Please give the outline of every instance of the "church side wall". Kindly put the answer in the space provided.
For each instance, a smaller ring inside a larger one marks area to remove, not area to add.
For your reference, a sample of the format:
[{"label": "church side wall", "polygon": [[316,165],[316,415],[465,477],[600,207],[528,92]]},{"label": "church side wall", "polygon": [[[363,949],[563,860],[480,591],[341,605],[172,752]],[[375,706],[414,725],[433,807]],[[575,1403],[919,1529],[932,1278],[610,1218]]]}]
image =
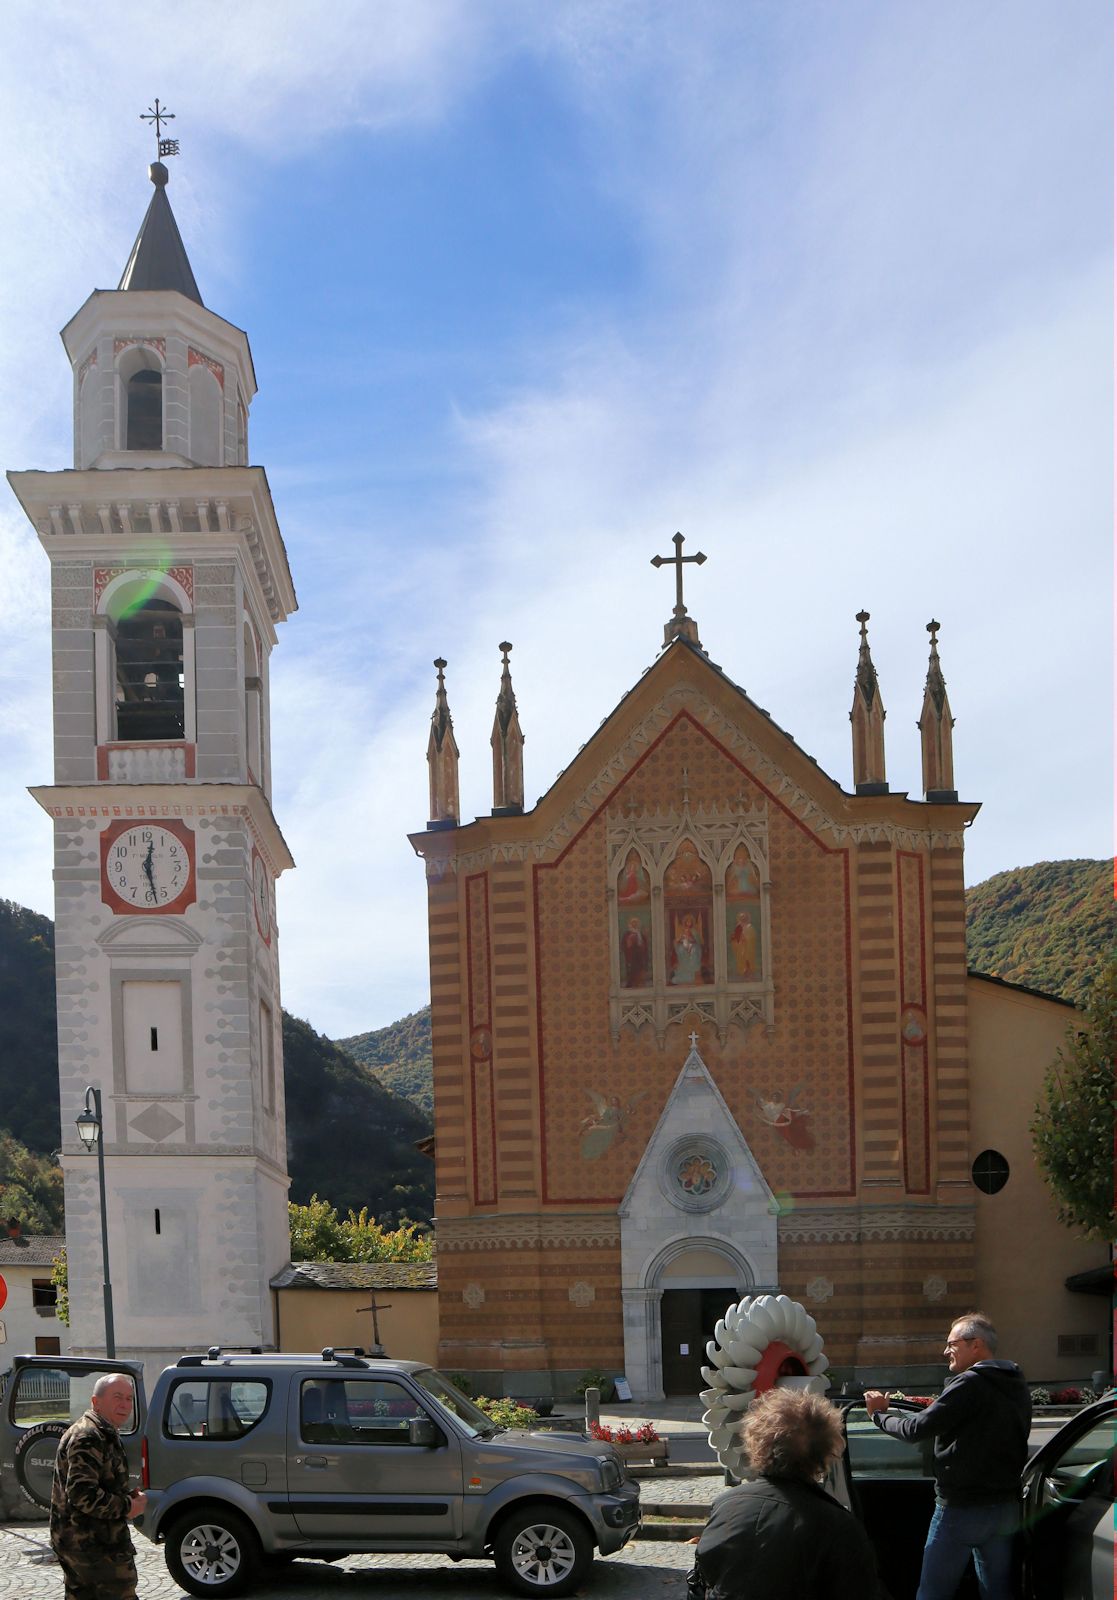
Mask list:
[{"label": "church side wall", "polygon": [[[1058,1221],[1056,1203],[1034,1161],[1029,1125],[1042,1091],[1045,1072],[1065,1040],[1067,1029],[1080,1024],[1080,1013],[1044,998],[973,978],[966,983],[974,1063],[971,1154],[993,1149],[1008,1162],[1008,1182],[996,1194],[977,1193],[977,1299],[999,1328],[1005,1355],[1019,1362],[1033,1381],[1053,1380],[1063,1383],[1088,1380],[1093,1370],[1109,1368],[1108,1296],[1074,1293],[1065,1288],[1066,1277],[1110,1264],[1105,1242],[1089,1241]],[[1069,1335],[1084,1344],[1094,1340],[1094,1352],[1059,1355],[1059,1335]]]}]

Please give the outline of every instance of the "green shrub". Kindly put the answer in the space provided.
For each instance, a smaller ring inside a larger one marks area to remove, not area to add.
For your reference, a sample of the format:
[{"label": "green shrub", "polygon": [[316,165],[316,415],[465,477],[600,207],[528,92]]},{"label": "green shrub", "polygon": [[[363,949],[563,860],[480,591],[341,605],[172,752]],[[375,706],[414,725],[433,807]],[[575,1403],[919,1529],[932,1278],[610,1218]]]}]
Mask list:
[{"label": "green shrub", "polygon": [[575,1387],[575,1393],[582,1398],[588,1388],[595,1387],[599,1390],[600,1400],[606,1402],[612,1399],[614,1390],[612,1378],[598,1371],[588,1370],[583,1372]]},{"label": "green shrub", "polygon": [[478,1396],[474,1403],[500,1427],[518,1429],[530,1428],[539,1421],[539,1414],[532,1408],[510,1397],[494,1398]]}]

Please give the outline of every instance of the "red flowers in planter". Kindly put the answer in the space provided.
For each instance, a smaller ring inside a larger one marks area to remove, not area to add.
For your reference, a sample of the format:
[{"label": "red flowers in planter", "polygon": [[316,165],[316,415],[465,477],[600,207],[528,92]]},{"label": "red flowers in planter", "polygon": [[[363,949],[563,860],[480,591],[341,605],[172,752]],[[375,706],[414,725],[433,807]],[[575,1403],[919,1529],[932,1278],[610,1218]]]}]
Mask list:
[{"label": "red flowers in planter", "polygon": [[608,1424],[595,1423],[590,1425],[590,1436],[595,1440],[620,1444],[657,1442],[660,1436],[650,1422],[644,1424],[634,1431],[625,1425],[614,1428]]}]

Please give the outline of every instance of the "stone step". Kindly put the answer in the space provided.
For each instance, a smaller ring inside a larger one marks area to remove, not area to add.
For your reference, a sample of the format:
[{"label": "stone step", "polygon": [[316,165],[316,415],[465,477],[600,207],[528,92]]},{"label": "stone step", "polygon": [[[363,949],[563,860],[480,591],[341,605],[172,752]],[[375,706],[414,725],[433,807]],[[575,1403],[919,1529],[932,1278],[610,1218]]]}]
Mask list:
[{"label": "stone step", "polygon": [[705,1520],[678,1520],[645,1516],[640,1529],[635,1536],[638,1541],[658,1541],[686,1542],[701,1535],[705,1527]]}]

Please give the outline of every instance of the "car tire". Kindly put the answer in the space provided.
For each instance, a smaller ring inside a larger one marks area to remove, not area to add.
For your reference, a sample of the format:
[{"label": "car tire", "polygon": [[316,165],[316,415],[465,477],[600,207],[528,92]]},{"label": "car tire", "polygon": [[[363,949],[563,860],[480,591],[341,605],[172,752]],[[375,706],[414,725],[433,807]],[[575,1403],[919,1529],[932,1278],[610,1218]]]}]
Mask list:
[{"label": "car tire", "polygon": [[258,1538],[248,1521],[235,1511],[217,1506],[197,1508],[172,1522],[166,1536],[165,1556],[168,1569],[178,1585],[196,1597],[234,1596],[245,1592],[260,1567],[261,1553]]},{"label": "car tire", "polygon": [[513,1592],[520,1595],[558,1597],[570,1594],[582,1583],[594,1559],[594,1540],[580,1518],[556,1506],[535,1504],[511,1511],[498,1526],[493,1543],[495,1563],[499,1574]]}]

